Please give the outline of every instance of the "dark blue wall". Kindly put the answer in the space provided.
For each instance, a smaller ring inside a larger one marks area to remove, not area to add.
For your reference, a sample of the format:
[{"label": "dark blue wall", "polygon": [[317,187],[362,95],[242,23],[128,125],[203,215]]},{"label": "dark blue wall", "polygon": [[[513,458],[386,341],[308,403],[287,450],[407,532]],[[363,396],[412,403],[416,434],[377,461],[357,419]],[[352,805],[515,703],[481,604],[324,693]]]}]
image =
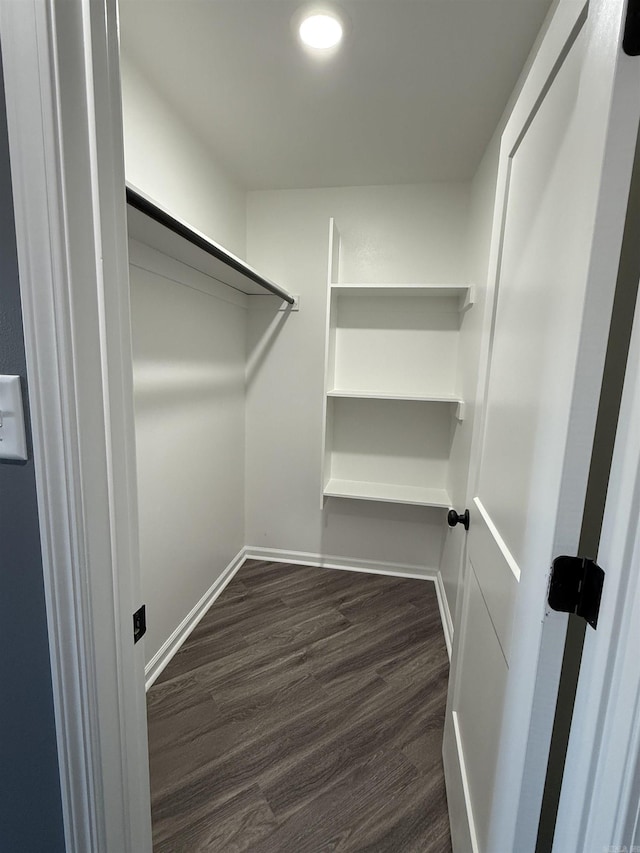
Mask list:
[{"label": "dark blue wall", "polygon": [[[29,436],[29,462],[15,463],[0,460],[0,853],[63,853],[64,843],[48,642],[34,470]],[[15,240],[3,82],[0,69],[0,374],[21,374],[24,394],[26,388],[26,372]]]}]

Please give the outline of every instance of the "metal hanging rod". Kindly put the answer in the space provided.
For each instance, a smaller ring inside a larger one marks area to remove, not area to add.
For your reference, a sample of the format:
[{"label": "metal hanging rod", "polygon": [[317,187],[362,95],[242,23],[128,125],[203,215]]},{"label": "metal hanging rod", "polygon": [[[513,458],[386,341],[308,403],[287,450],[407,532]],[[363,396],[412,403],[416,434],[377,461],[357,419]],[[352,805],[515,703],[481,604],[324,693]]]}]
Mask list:
[{"label": "metal hanging rod", "polygon": [[295,301],[294,297],[276,284],[260,274],[246,263],[182,221],[176,218],[143,194],[129,185],[126,185],[126,200],[129,205],[168,229],[214,258],[225,266],[272,294],[280,298],[290,305],[294,305]]}]

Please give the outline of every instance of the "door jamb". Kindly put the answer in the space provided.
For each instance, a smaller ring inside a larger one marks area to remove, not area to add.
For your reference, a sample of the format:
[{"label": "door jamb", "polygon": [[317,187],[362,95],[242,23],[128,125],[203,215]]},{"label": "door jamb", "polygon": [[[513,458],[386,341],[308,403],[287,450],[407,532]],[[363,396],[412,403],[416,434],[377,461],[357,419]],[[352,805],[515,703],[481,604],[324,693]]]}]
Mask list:
[{"label": "door jamb", "polygon": [[142,645],[133,647],[131,615],[140,603],[127,241],[116,0],[24,0],[0,4],[0,20],[16,233],[37,488],[66,849],[72,853],[94,852],[151,853],[151,832]]}]

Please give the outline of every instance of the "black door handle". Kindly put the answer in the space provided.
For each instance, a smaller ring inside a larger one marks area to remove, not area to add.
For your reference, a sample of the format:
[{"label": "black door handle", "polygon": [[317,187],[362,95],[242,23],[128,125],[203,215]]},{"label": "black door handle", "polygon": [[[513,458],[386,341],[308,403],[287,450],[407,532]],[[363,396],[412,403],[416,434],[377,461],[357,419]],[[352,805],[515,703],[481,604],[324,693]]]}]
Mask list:
[{"label": "black door handle", "polygon": [[458,514],[454,509],[450,509],[447,516],[448,525],[451,527],[455,527],[458,523],[463,524],[464,527],[468,532],[470,520],[469,511],[467,508],[463,514]]}]

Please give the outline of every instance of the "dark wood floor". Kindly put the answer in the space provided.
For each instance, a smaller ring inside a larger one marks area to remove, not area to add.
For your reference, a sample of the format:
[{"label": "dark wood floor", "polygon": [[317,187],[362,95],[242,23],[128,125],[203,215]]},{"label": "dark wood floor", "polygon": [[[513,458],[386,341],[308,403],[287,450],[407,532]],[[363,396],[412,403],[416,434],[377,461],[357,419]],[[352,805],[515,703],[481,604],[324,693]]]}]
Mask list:
[{"label": "dark wood floor", "polygon": [[448,663],[433,583],[352,572],[247,561],[148,693],[154,852],[249,851],[253,853],[323,853],[327,851],[375,851],[393,853],[443,853],[451,850],[441,755]]}]

